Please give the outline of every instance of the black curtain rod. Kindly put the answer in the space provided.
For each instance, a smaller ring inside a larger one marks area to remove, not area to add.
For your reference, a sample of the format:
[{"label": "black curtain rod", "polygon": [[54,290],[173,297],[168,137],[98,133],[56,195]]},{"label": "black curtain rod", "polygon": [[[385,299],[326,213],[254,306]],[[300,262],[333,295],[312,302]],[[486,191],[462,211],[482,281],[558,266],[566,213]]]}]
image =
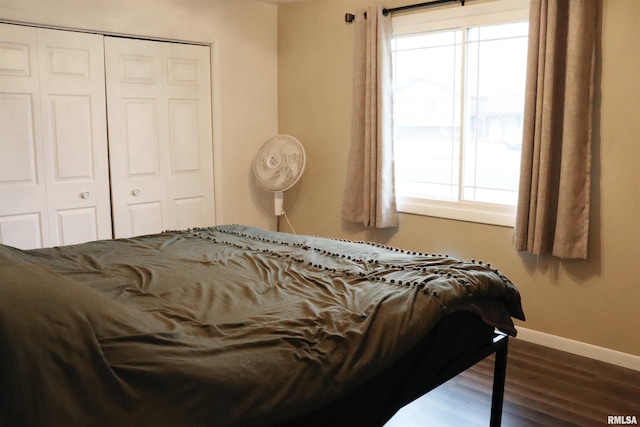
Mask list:
[{"label": "black curtain rod", "polygon": [[[455,2],[460,2],[463,7],[465,3],[465,0],[434,0],[427,2],[386,9],[388,8],[383,8],[383,14],[386,16],[391,13],[403,11],[413,9],[431,6],[441,4]],[[350,13],[345,13],[345,22],[350,23],[355,19],[355,15]],[[366,13],[365,16],[366,19]]]}]

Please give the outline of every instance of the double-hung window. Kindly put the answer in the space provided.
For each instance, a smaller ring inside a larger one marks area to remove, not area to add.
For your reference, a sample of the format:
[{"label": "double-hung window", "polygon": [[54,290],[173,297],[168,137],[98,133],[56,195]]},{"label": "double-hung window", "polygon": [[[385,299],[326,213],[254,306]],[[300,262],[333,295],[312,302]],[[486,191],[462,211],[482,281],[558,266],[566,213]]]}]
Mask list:
[{"label": "double-hung window", "polygon": [[393,17],[394,105],[394,152],[398,209],[404,212],[508,226],[513,226],[518,189],[523,119],[528,27],[528,0],[502,0],[476,3],[468,2],[464,7],[435,9]]}]

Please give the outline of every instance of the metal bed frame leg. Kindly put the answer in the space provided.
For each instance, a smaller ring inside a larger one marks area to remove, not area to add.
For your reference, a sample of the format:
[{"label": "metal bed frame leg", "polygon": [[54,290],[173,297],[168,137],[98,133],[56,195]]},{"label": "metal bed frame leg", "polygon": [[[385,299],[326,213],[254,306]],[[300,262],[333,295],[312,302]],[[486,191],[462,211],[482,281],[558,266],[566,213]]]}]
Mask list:
[{"label": "metal bed frame leg", "polygon": [[508,337],[506,336],[501,340],[502,344],[499,349],[495,352],[495,359],[492,398],[490,420],[490,427],[500,427],[501,423],[502,415],[504,392],[506,375],[506,371],[508,347]]}]

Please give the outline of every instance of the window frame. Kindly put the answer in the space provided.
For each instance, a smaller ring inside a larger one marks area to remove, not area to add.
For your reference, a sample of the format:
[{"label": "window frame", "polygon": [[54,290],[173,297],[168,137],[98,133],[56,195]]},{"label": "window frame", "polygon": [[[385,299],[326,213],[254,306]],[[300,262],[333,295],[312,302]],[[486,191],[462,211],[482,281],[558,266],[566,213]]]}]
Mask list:
[{"label": "window frame", "polygon": [[[457,7],[438,9],[430,9],[420,12],[392,16],[393,36],[414,34],[425,32],[460,28],[461,24],[465,26],[477,26],[524,21],[529,19],[529,0],[491,0],[485,1],[480,0],[471,4],[467,3],[464,7]],[[396,203],[399,212],[509,227],[514,227],[517,206],[460,200],[454,201],[430,199],[399,192],[396,184]]]}]

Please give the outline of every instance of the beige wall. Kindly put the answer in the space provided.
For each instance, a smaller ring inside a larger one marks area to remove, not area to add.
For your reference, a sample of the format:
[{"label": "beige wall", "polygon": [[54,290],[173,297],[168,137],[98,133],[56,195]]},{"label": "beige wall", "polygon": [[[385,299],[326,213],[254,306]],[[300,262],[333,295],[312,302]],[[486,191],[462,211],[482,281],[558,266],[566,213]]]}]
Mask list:
[{"label": "beige wall", "polygon": [[[353,28],[344,22],[344,13],[375,3],[375,0],[308,0],[303,2],[280,5],[278,13],[279,109],[279,131],[297,136],[307,148],[307,170],[300,184],[285,196],[285,207],[298,233],[357,239],[373,240],[421,251],[448,253],[466,259],[480,259],[491,263],[509,276],[521,289],[527,321],[519,324],[527,328],[635,355],[640,355],[640,206],[640,56],[637,49],[640,44],[640,0],[603,0],[601,53],[598,58],[599,93],[596,102],[597,120],[595,132],[592,238],[589,261],[561,261],[551,258],[538,258],[514,252],[512,248],[512,229],[508,228],[402,214],[398,230],[371,232],[357,225],[343,223],[340,218],[341,201],[349,141]],[[384,6],[391,7],[412,2],[389,0]]]},{"label": "beige wall", "polygon": [[271,213],[271,196],[253,187],[253,179],[250,173],[253,155],[264,141],[277,133],[277,6],[245,0],[1,0],[0,4],[0,19],[28,23],[154,38],[201,42],[213,45],[212,67],[214,115],[214,154],[216,185],[216,211],[218,223],[243,223],[266,227],[272,226]]}]

